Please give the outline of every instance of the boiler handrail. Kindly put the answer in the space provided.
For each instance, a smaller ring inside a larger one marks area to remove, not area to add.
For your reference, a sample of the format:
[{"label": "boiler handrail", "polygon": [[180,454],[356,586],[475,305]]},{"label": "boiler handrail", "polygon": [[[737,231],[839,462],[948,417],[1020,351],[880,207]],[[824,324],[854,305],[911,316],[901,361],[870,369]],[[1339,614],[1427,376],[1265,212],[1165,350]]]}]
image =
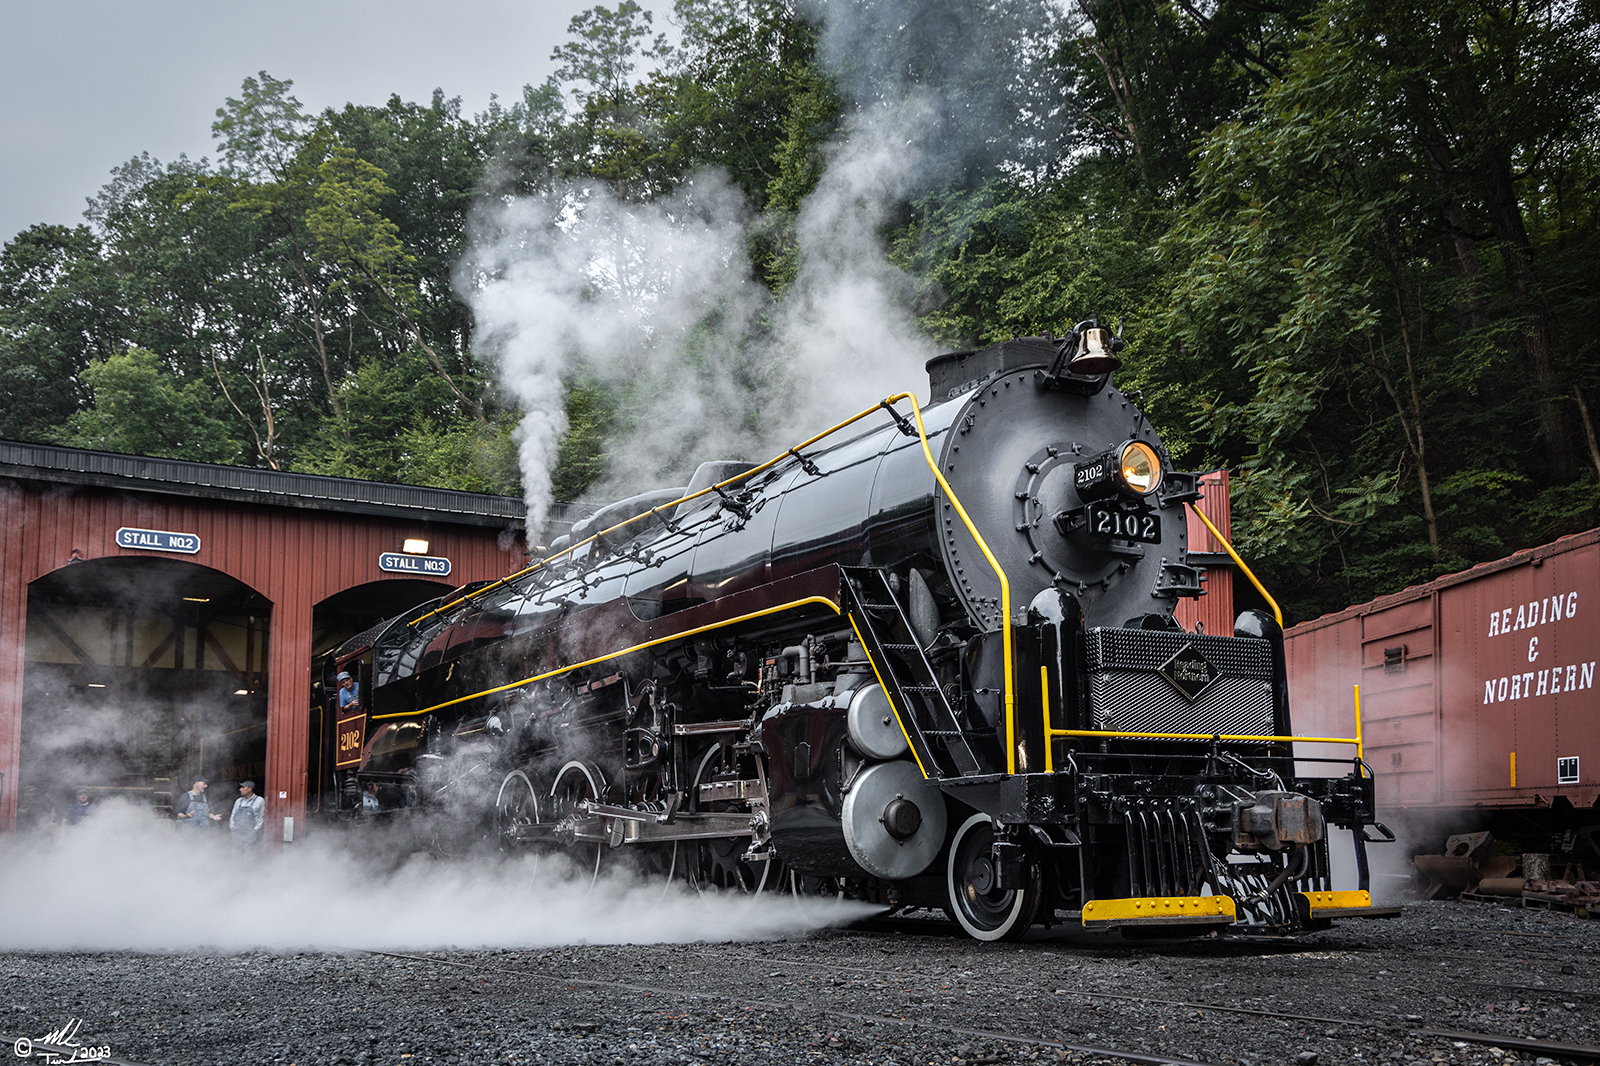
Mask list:
[{"label": "boiler handrail", "polygon": [[[883,409],[904,428],[908,428],[903,417],[892,409],[903,399],[911,403],[916,431],[928,467],[999,580],[1001,590],[1002,648],[1004,663],[1004,701],[1007,743],[1007,774],[1016,773],[1015,716],[1015,695],[1010,590],[1007,576],[941,471],[931,449],[920,405],[912,392],[901,392],[891,396],[766,461],[721,482],[633,516],[520,570],[415,618],[407,626],[413,626],[537,570],[613,532],[662,511],[724,489],[770,469],[789,458],[804,463],[800,451]],[[541,680],[689,634],[676,634],[582,663],[561,668],[503,686],[448,701],[426,709],[430,711],[523,686]],[[423,712],[402,712],[378,717],[403,717]]]}]

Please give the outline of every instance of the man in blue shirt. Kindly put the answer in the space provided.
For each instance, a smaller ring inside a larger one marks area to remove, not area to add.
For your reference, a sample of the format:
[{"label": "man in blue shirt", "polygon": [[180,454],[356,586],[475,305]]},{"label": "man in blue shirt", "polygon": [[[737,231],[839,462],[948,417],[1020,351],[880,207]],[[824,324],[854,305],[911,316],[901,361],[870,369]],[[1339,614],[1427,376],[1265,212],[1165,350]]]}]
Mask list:
[{"label": "man in blue shirt", "polygon": [[348,672],[340,672],[338,676],[339,690],[339,710],[341,714],[350,713],[356,713],[361,711],[359,685]]},{"label": "man in blue shirt", "polygon": [[69,825],[77,825],[89,814],[94,810],[95,804],[91,802],[88,790],[80,787],[76,792],[75,803],[68,806],[64,814],[64,820]]}]

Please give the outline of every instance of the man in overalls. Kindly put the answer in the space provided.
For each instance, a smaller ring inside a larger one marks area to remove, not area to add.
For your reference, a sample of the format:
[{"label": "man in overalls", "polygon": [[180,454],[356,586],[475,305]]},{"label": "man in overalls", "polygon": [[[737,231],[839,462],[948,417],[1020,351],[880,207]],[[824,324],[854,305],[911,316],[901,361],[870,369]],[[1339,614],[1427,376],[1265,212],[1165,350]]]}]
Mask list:
[{"label": "man in overalls", "polygon": [[265,802],[264,798],[254,793],[254,782],[246,779],[239,787],[240,796],[235,802],[230,819],[230,831],[234,848],[241,851],[253,851],[263,837]]},{"label": "man in overalls", "polygon": [[223,816],[219,813],[211,813],[205,794],[209,784],[206,778],[196,777],[190,790],[179,797],[174,806],[174,813],[177,824],[180,828],[188,827],[194,830],[204,830],[209,822],[220,821]]}]

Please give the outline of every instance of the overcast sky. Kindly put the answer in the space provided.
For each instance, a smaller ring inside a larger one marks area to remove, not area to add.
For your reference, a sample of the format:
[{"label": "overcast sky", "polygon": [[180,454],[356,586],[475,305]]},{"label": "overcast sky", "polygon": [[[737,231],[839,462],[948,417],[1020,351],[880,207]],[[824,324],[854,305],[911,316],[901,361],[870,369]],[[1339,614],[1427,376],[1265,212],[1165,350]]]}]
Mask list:
[{"label": "overcast sky", "polygon": [[[215,154],[209,130],[216,110],[246,76],[261,70],[294,82],[294,93],[311,112],[349,102],[377,105],[396,92],[406,100],[426,101],[435,87],[462,98],[467,113],[484,110],[492,92],[513,100],[525,83],[541,83],[554,66],[549,57],[572,16],[598,0],[274,0],[270,3],[198,2],[194,0],[0,0],[0,241],[37,222],[80,223],[85,200],[99,189],[113,167],[145,150],[162,160]],[[642,4],[665,12],[665,2]]]}]

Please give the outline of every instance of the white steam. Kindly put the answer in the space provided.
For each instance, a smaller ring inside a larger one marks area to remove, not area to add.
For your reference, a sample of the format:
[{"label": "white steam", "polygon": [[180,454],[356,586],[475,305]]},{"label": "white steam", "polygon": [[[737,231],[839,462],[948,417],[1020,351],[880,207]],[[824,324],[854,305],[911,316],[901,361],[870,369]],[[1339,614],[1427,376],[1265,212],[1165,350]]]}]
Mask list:
[{"label": "white steam", "polygon": [[904,195],[917,160],[916,138],[926,107],[881,108],[856,123],[796,220],[799,272],[780,303],[755,278],[746,251],[754,222],[739,192],[717,173],[700,173],[672,195],[642,204],[621,202],[602,186],[564,187],[547,194],[504,202],[481,213],[458,279],[474,310],[479,348],[496,356],[502,380],[524,411],[518,437],[531,529],[541,528],[550,500],[550,476],[564,431],[566,382],[580,376],[622,392],[632,416],[611,441],[609,477],[596,491],[618,495],[683,480],[700,461],[716,458],[765,459],[844,415],[869,406],[891,392],[917,390],[934,346],[919,334],[909,309],[914,285],[884,257],[878,236],[891,204]]},{"label": "white steam", "polygon": [[746,223],[740,195],[716,175],[703,175],[675,195],[643,205],[624,205],[603,188],[564,188],[543,196],[516,199],[481,217],[461,275],[476,315],[478,345],[498,356],[501,376],[524,412],[518,436],[531,530],[541,527],[549,499],[551,473],[565,426],[566,379],[579,374],[629,391],[654,416],[638,420],[632,449],[645,458],[647,478],[671,473],[705,449],[741,449],[754,423],[749,397],[760,394],[762,368],[746,343],[765,307],[761,287],[753,280],[742,248]]},{"label": "white steam", "polygon": [[773,349],[787,359],[789,395],[772,425],[777,434],[761,443],[776,452],[840,419],[901,390],[925,395],[924,362],[939,351],[918,327],[911,310],[915,281],[885,259],[879,234],[891,207],[910,193],[920,165],[921,139],[934,115],[929,99],[918,94],[892,106],[875,108],[858,116],[832,155],[815,191],[805,200],[795,224],[800,256],[799,272],[780,309]]},{"label": "white steam", "polygon": [[556,188],[545,195],[489,202],[480,211],[456,283],[475,313],[477,350],[498,359],[502,381],[521,407],[520,446],[530,530],[542,528],[565,422],[564,399],[569,382],[586,377],[623,396],[624,422],[610,440],[607,477],[590,492],[611,496],[682,482],[698,462],[718,458],[763,459],[894,392],[924,389],[923,363],[940,349],[919,330],[912,309],[917,283],[887,260],[881,237],[895,210],[930,188],[1006,174],[1045,174],[1071,155],[1064,140],[1070,108],[1055,58],[1070,22],[1052,0],[1002,0],[975,6],[959,0],[887,0],[869,5],[809,0],[803,6],[823,27],[820,56],[847,102],[847,118],[820,181],[793,219],[799,272],[780,300],[754,278],[746,255],[755,223],[739,192],[718,174],[697,174],[672,195],[645,204],[620,202],[597,181]]},{"label": "white steam", "polygon": [[372,870],[349,855],[345,835],[333,834],[287,846],[281,853],[242,857],[229,847],[225,830],[199,838],[126,803],[108,801],[81,823],[46,835],[6,834],[0,845],[0,950],[385,949],[536,947],[580,943],[645,943],[748,940],[782,937],[853,921],[879,910],[871,905],[764,893],[758,896],[705,894],[616,875],[592,886],[561,860],[464,861],[447,863],[418,857],[398,869]]}]

